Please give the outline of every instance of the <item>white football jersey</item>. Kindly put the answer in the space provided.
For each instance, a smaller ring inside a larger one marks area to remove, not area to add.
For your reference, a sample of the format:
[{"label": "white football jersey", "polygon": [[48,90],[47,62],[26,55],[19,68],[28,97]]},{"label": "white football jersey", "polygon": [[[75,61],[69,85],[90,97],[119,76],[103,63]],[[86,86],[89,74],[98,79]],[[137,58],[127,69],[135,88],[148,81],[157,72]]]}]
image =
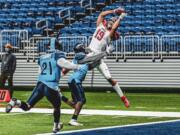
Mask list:
[{"label": "white football jersey", "polygon": [[111,40],[110,35],[110,31],[108,31],[103,23],[100,23],[98,27],[96,29],[94,33],[90,43],[89,46],[89,47],[91,50],[92,51],[97,53],[105,51],[107,46],[108,46],[109,43],[110,45]]}]

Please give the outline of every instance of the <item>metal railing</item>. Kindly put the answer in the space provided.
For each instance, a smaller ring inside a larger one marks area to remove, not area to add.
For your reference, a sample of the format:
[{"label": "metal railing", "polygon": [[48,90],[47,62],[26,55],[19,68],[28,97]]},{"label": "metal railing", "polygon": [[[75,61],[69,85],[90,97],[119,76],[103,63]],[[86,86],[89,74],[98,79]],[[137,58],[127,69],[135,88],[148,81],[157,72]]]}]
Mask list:
[{"label": "metal railing", "polygon": [[92,0],[81,0],[80,2],[80,6],[83,8],[87,8],[85,9],[89,8],[90,10],[90,14],[92,14],[92,6],[93,8],[92,4]]},{"label": "metal railing", "polygon": [[[33,60],[34,62],[35,60],[35,59],[41,55],[46,53],[48,49],[48,46],[50,41],[50,37],[33,37],[29,39],[29,45],[28,58]],[[57,39],[61,42],[63,50],[63,51],[67,53],[67,56],[71,56],[73,53],[74,55],[73,50],[74,46],[78,43],[82,43],[86,45],[87,45],[87,37],[85,36],[70,36],[66,37],[61,37]]]},{"label": "metal railing", "polygon": [[180,56],[180,35],[163,35],[160,40],[161,55],[161,59],[166,58],[179,58]]},{"label": "metal railing", "polygon": [[[108,55],[108,58],[123,59],[125,60],[131,58],[146,58],[154,60],[156,59],[160,59],[162,60],[168,58],[180,58],[180,35],[164,35],[160,37],[156,35],[135,35],[131,36],[127,36],[123,37],[121,36],[118,40],[114,41],[112,41],[112,45],[114,45],[115,49],[115,50],[112,54]],[[14,47],[15,48],[14,53],[22,53],[22,59],[23,58],[31,59],[35,60],[40,55],[45,53],[47,49],[47,46],[46,46],[49,42],[50,37],[32,37],[28,40],[28,31],[24,30],[2,30],[0,33],[0,49],[1,55],[3,51],[4,53],[4,45],[7,43],[11,43]],[[59,41],[61,42],[63,47],[63,51],[67,52],[67,56],[73,56],[73,50],[74,46],[78,43],[82,43],[86,45],[90,44],[91,37],[83,36],[67,36],[65,37],[59,37]],[[26,54],[25,57],[23,54]]]},{"label": "metal railing", "polygon": [[59,39],[63,47],[63,51],[69,54],[66,55],[71,56],[73,53],[74,55],[73,50],[73,49],[77,43],[81,43],[85,45],[88,45],[88,38],[85,36],[69,36],[65,37],[60,37]]},{"label": "metal railing", "polygon": [[29,46],[28,57],[29,61],[31,58],[34,62],[35,60],[35,59],[46,52],[48,48],[48,45],[50,41],[50,37],[33,37],[29,39]]},{"label": "metal railing", "polygon": [[71,14],[71,8],[67,8],[63,9],[58,12],[59,16],[59,18],[64,19],[68,18],[69,22],[70,25],[71,23],[71,19],[72,15]]},{"label": "metal railing", "polygon": [[159,57],[160,53],[159,48],[159,37],[157,36],[151,35],[153,36],[145,36],[140,35],[136,36],[125,36],[124,39],[124,59],[135,57],[138,58],[150,58],[154,59]]},{"label": "metal railing", "polygon": [[12,44],[13,48],[14,48],[13,51],[15,53],[24,53],[24,55],[26,55],[28,50],[28,42],[29,40],[28,35],[28,31],[26,30],[2,30],[0,33],[0,52],[4,52],[4,46],[8,43]]}]

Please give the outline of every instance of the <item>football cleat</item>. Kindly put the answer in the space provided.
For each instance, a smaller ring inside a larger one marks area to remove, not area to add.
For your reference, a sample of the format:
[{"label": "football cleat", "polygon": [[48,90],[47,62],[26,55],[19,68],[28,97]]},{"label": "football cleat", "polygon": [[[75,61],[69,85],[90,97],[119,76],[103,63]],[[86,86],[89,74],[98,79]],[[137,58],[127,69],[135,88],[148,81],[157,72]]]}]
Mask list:
[{"label": "football cleat", "polygon": [[121,99],[122,100],[124,104],[127,108],[130,107],[130,103],[127,98],[126,96],[122,96]]},{"label": "football cleat", "polygon": [[77,122],[77,120],[71,119],[68,124],[72,126],[83,126],[83,124]]},{"label": "football cleat", "polygon": [[16,98],[12,98],[10,102],[7,104],[6,109],[5,111],[7,112],[5,113],[9,113],[12,109],[12,108],[16,106],[17,99]]},{"label": "football cleat", "polygon": [[63,127],[63,123],[58,124],[60,123],[54,123],[53,129],[53,133],[56,133],[60,131]]}]

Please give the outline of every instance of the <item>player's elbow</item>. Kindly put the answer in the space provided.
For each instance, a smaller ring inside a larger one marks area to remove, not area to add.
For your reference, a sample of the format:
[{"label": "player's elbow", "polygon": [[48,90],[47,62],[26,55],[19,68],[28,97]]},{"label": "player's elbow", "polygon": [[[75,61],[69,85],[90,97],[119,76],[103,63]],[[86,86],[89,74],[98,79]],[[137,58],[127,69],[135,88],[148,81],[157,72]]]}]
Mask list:
[{"label": "player's elbow", "polygon": [[104,11],[103,11],[98,15],[101,17],[105,17],[106,15]]}]

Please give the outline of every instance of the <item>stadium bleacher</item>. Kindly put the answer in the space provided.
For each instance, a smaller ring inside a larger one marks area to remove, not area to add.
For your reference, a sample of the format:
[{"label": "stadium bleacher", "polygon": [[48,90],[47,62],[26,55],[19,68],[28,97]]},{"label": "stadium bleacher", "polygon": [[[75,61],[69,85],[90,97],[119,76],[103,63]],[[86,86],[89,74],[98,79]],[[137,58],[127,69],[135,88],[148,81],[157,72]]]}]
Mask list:
[{"label": "stadium bleacher", "polygon": [[[43,0],[45,1],[37,0],[21,0],[23,1],[16,0],[12,0],[4,1],[6,0],[1,0],[0,3],[0,12],[1,10],[0,17],[1,15],[0,24],[4,26],[0,28],[1,30],[5,28],[8,29],[20,29],[18,28],[24,29],[28,29],[29,33],[32,34],[37,34],[36,32],[37,32],[35,26],[36,22],[43,19],[47,19],[50,25],[48,27],[54,30],[55,27],[54,27],[56,23],[63,23],[63,21],[59,16],[59,11],[69,8],[71,12],[71,17],[73,18],[77,17],[78,13],[85,13],[85,8],[80,6],[80,0],[70,0],[72,1],[66,0],[60,0],[62,1],[54,0]],[[42,34],[41,32],[38,34]]]},{"label": "stadium bleacher", "polygon": [[[87,33],[88,36],[94,32],[94,29],[90,29],[95,26],[95,22],[97,17],[99,13],[99,10],[90,15],[86,14],[86,7],[80,7],[81,1],[79,0],[63,0],[59,1],[55,0],[47,0],[43,1],[37,0],[21,0],[23,1],[16,0],[12,0],[4,1],[6,0],[1,0],[0,3],[1,16],[0,23],[2,25],[0,28],[1,30],[5,28],[12,29],[27,29],[32,34],[42,34],[42,31],[37,31],[35,27],[35,23],[39,20],[46,19],[50,22],[48,27],[54,31],[56,31],[54,27],[56,23],[64,23],[64,20],[60,18],[58,14],[61,10],[65,9],[70,8],[71,13],[71,17],[74,18],[75,23],[73,23],[61,29],[62,34],[74,35],[75,34],[80,35],[84,35]],[[117,1],[113,3],[106,5],[102,10],[114,9],[120,6],[122,6],[126,9],[128,13],[128,17],[121,22],[122,27],[118,30],[124,35],[131,34],[156,34],[160,35],[172,33],[170,34],[179,34],[180,28],[179,24],[180,24],[179,16],[180,8],[180,2],[177,0],[143,0],[136,2],[132,2],[127,0],[121,1]],[[95,0],[92,5],[95,8],[102,3],[109,0]],[[85,17],[81,18],[82,19],[77,18],[77,13],[84,13]],[[79,26],[84,29],[79,29]],[[86,29],[87,31],[83,30]]]},{"label": "stadium bleacher", "polygon": [[[171,42],[167,40],[163,41],[160,40],[161,36],[166,35],[180,35],[180,2],[177,0],[92,0],[94,1],[88,0],[43,0],[45,1],[37,0],[0,0],[0,31],[8,29],[13,30],[20,30],[24,29],[27,30],[28,36],[27,40],[36,35],[41,36],[52,34],[52,36],[60,35],[60,37],[75,36],[87,36],[88,43],[90,38],[95,30],[96,26],[96,21],[98,16],[101,11],[105,10],[114,9],[120,6],[124,7],[128,13],[128,16],[121,22],[121,26],[118,30],[121,34],[121,36],[138,35],[159,35],[159,41],[155,41],[153,37],[151,43],[153,47],[150,47],[149,42],[140,37],[136,37],[139,38],[136,43],[132,43],[128,41],[125,43],[126,47],[125,51],[131,51],[130,53],[134,54],[134,52],[149,52],[154,53],[162,51],[167,53],[176,51],[177,54],[180,49],[179,42],[180,42],[179,38],[171,38]],[[19,40],[27,42],[30,41],[21,40],[20,34],[16,34],[17,36],[11,33],[7,37],[3,35],[1,45],[3,45],[8,42],[13,42],[14,46],[19,47]],[[39,28],[36,27],[38,21],[48,21],[45,23],[45,27]],[[117,50],[123,51],[122,45],[119,44]],[[34,52],[41,52],[41,51],[38,46]],[[24,51],[25,47],[23,47],[21,52]],[[15,36],[17,40],[12,40]],[[68,42],[63,41],[64,45]],[[70,52],[69,48],[66,52]],[[107,19],[111,17],[112,16],[108,16]],[[140,38],[143,41],[139,41]],[[11,34],[13,36],[11,39]],[[163,43],[161,48],[161,43]]]},{"label": "stadium bleacher", "polygon": [[[176,0],[143,0],[145,1],[135,2],[120,2],[118,1],[104,7],[103,10],[107,10],[114,9],[120,6],[124,7],[127,11],[128,12],[128,16],[122,21],[121,26],[119,29],[122,35],[125,35],[134,34],[132,35],[141,34],[143,35],[148,34],[164,35],[171,34],[175,34],[175,35],[179,34],[180,30],[179,22],[180,22],[179,18],[178,18],[180,6],[180,2]],[[84,31],[84,36],[87,32],[93,34],[94,31],[93,26],[95,29],[95,22],[99,13],[99,11],[98,11],[93,14],[84,18],[82,18],[82,20],[79,24],[80,26],[89,31]],[[66,33],[66,32],[70,34],[70,35],[75,33],[80,35],[82,34],[81,30],[77,24],[77,23],[75,23],[70,26],[63,29],[62,34]],[[91,22],[86,25],[83,25],[87,23],[85,22]],[[70,28],[72,31],[68,32]],[[74,29],[76,29],[79,31],[74,31]]]}]

